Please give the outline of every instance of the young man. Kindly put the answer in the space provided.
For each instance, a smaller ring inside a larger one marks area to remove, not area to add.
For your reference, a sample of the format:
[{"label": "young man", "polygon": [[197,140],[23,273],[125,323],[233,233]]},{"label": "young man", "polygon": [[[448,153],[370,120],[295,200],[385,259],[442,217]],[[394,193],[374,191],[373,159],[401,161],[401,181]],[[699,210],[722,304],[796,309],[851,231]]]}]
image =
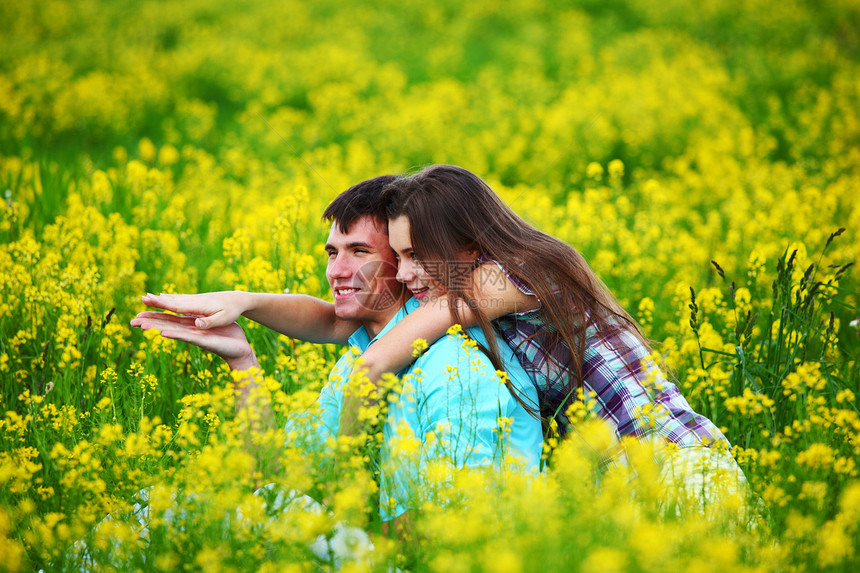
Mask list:
[{"label": "young man", "polygon": [[[326,210],[323,218],[333,222],[326,246],[328,260],[326,274],[333,296],[337,325],[327,321],[325,303],[311,297],[244,293],[211,293],[202,295],[146,296],[143,301],[149,305],[186,314],[181,316],[152,312],[140,313],[131,325],[159,330],[163,336],[194,344],[225,359],[232,370],[245,371],[259,366],[241,328],[236,323],[203,330],[199,321],[218,315],[235,318],[242,314],[290,336],[316,342],[344,342],[361,352],[419,305],[397,278],[397,261],[389,244],[385,206],[378,200],[382,189],[394,179],[383,175],[355,185],[337,197]],[[470,337],[449,335],[436,342],[402,374],[405,380],[399,399],[391,404],[384,432],[386,446],[406,431],[423,443],[432,432],[435,448],[429,455],[442,458],[455,467],[486,465],[498,461],[504,452],[514,453],[530,468],[538,468],[542,441],[540,422],[526,411],[521,402],[537,405],[536,390],[503,340],[497,340],[511,385],[520,394],[518,401],[500,381],[488,357],[471,342],[487,345],[479,329],[469,329]],[[380,516],[388,522],[405,513],[421,473],[416,474],[401,468],[382,472]],[[344,383],[352,369],[346,354],[338,363],[320,397],[322,424],[319,441],[338,434],[344,395]],[[236,408],[258,407],[247,402],[254,385],[253,380],[242,389]],[[322,321],[309,320],[307,312],[320,316]],[[319,324],[312,328],[304,326],[297,332],[296,324]],[[271,415],[262,414],[263,423],[271,423]]]}]

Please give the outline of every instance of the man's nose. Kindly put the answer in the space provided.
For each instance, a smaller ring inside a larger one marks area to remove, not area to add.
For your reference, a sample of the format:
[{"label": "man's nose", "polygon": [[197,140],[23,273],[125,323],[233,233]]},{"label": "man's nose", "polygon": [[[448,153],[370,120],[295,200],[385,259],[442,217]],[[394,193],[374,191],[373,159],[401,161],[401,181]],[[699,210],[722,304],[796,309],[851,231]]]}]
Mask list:
[{"label": "man's nose", "polygon": [[330,260],[327,269],[328,276],[334,278],[339,278],[348,277],[351,273],[351,268],[346,258],[339,254]]}]

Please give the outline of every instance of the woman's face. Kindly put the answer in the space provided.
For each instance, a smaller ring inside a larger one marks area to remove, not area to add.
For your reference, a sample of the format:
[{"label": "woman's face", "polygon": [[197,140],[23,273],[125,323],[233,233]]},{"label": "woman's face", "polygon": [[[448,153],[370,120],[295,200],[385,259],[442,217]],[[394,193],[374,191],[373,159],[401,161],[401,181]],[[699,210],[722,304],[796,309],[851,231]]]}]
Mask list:
[{"label": "woman's face", "polygon": [[390,219],[388,227],[389,235],[389,243],[397,258],[398,271],[396,277],[403,284],[421,304],[445,295],[446,289],[428,273],[425,267],[415,256],[412,246],[409,220],[404,214],[394,219]]}]

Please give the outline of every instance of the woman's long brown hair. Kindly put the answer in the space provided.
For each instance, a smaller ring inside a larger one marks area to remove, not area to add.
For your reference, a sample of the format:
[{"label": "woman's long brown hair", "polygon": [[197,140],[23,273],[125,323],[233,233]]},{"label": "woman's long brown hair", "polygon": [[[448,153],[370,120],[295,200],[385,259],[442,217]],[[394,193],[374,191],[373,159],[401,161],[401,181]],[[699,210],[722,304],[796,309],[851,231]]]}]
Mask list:
[{"label": "woman's long brown hair", "polygon": [[[428,272],[447,288],[449,301],[455,321],[463,322],[458,301],[463,301],[474,314],[489,344],[485,350],[496,368],[503,370],[498,347],[487,316],[474,296],[470,281],[461,279],[472,275],[458,261],[463,252],[476,251],[500,263],[535,293],[541,302],[541,318],[546,327],[536,335],[544,353],[566,357],[567,378],[560,381],[567,396],[572,397],[582,384],[587,329],[594,326],[604,340],[619,329],[630,331],[648,348],[648,344],[632,317],[627,313],[592,270],[579,252],[561,241],[534,228],[510,209],[484,181],[466,169],[449,165],[432,165],[415,174],[396,179],[384,192],[389,219],[406,214],[410,222],[412,245],[416,256]],[[534,415],[539,411],[533,405],[523,404]],[[545,411],[543,416],[545,423],[552,414]]]}]

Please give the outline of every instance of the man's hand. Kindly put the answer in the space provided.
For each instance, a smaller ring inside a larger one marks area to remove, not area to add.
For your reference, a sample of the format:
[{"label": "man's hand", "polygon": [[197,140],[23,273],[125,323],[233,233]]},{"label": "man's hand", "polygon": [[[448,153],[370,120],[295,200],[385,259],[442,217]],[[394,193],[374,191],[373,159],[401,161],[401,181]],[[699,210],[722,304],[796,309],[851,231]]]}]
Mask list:
[{"label": "man's hand", "polygon": [[183,341],[197,346],[206,351],[214,353],[224,359],[232,370],[246,370],[257,365],[257,361],[241,327],[237,323],[233,322],[225,326],[217,326],[204,329],[196,325],[197,318],[190,316],[179,316],[158,312],[142,312],[130,322],[131,326],[147,330],[152,329],[160,331],[163,337]]},{"label": "man's hand", "polygon": [[217,327],[226,327],[232,324],[247,310],[246,305],[247,294],[239,291],[222,291],[218,292],[195,294],[168,294],[156,295],[148,293],[142,297],[142,302],[148,306],[176,313],[188,317],[194,318],[193,325],[201,329],[209,329]]}]

